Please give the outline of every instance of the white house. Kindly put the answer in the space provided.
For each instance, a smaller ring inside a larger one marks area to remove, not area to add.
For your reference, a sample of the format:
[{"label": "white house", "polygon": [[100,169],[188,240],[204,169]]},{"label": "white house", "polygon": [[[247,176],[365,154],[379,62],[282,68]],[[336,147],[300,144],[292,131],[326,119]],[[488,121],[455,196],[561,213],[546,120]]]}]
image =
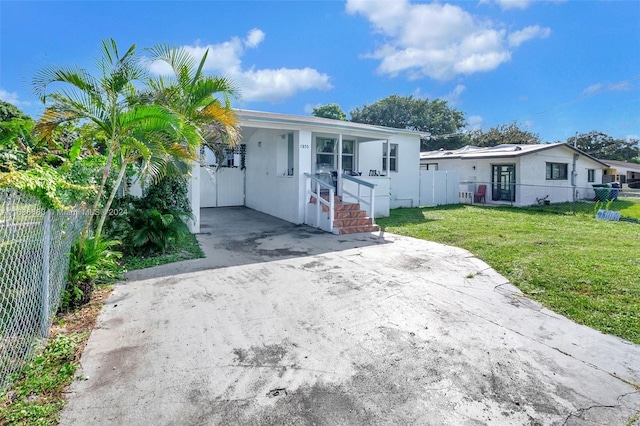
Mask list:
[{"label": "white house", "polygon": [[461,198],[473,203],[474,195],[483,185],[486,190],[485,199],[479,201],[496,204],[508,204],[516,206],[527,206],[546,200],[552,203],[572,201],[582,199],[592,199],[595,195],[592,185],[602,182],[603,172],[607,164],[565,143],[516,145],[507,144],[490,147],[467,146],[457,150],[424,152],[420,154],[421,170],[440,170],[457,171],[459,176]]},{"label": "white house", "polygon": [[604,172],[603,183],[617,182],[620,183],[622,188],[640,188],[640,164],[626,162],[613,160],[599,160],[606,163],[609,167]]},{"label": "white house", "polygon": [[364,212],[338,213],[345,206],[338,206],[340,199],[328,197],[333,192],[346,202],[358,203],[369,218],[388,216],[390,208],[418,206],[419,191],[416,183],[419,179],[420,159],[420,134],[409,131],[315,117],[288,115],[237,109],[242,138],[238,146],[228,153],[220,165],[210,151],[205,153],[204,166],[197,165],[190,182],[190,200],[195,218],[191,227],[193,232],[199,232],[199,208],[231,206],[245,206],[296,224],[308,224],[336,233],[363,230],[354,219],[364,216]]}]

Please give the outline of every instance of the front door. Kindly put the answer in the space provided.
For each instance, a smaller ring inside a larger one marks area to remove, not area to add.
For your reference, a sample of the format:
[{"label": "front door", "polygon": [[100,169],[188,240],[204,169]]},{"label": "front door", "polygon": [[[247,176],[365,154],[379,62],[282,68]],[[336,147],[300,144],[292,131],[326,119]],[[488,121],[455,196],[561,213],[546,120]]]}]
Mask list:
[{"label": "front door", "polygon": [[492,201],[504,201],[515,202],[515,182],[515,164],[509,164],[505,165],[492,165]]}]

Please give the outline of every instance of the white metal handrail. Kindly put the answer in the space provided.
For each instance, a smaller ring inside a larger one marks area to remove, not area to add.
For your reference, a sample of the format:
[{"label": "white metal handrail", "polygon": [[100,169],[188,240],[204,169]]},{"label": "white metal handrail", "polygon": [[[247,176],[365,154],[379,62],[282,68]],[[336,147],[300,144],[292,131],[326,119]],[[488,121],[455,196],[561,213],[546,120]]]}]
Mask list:
[{"label": "white metal handrail", "polygon": [[[308,173],[304,173],[308,180],[307,186],[307,199],[315,200],[316,208],[316,219],[315,223],[318,228],[322,228],[320,224],[320,214],[322,210],[322,205],[327,206],[329,215],[329,223],[327,231],[329,232],[333,232],[333,226],[335,214],[335,189],[333,185],[327,183]],[[321,195],[322,189],[328,190],[329,199],[325,200]],[[305,223],[308,223],[307,208],[305,208]],[[315,192],[309,182],[315,182]]]},{"label": "white metal handrail", "polygon": [[[344,189],[344,186],[342,186],[342,195],[346,194],[356,199],[358,203],[368,205],[368,212],[370,217],[373,225],[375,222],[375,186],[377,185],[371,183],[347,174],[342,174],[341,176],[343,180],[351,181],[357,184],[357,194],[354,194]],[[369,188],[370,192],[369,193],[370,198],[369,201],[361,196],[361,187]]]}]

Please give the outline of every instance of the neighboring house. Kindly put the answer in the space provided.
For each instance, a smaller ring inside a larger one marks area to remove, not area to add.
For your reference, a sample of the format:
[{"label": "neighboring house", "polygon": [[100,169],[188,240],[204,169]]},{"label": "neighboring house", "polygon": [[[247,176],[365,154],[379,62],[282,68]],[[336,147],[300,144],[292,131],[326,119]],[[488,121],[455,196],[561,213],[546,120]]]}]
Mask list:
[{"label": "neighboring house", "polygon": [[[191,231],[199,233],[199,217],[200,207],[245,206],[296,224],[307,224],[337,233],[334,226],[341,228],[352,226],[352,231],[358,231],[356,220],[349,222],[335,214],[339,207],[334,206],[333,216],[336,222],[328,220],[331,215],[328,194],[332,190],[346,201],[359,202],[367,217],[372,217],[371,204],[375,211],[375,217],[388,216],[390,208],[418,206],[419,191],[416,183],[419,178],[420,134],[415,132],[316,117],[288,115],[237,109],[242,138],[235,150],[227,151],[221,165],[210,151],[206,150],[204,162],[206,167],[197,165],[190,183],[190,200],[194,215]],[[318,211],[318,201],[312,200],[311,191],[316,191],[325,196],[323,211]],[[371,203],[371,192],[372,186],[375,194]]]},{"label": "neighboring house", "polygon": [[613,160],[600,160],[609,166],[604,172],[603,183],[619,182],[623,188],[627,187],[634,188],[640,188],[640,164],[626,162]]},{"label": "neighboring house", "polygon": [[488,203],[521,206],[533,205],[545,199],[551,202],[564,202],[582,199],[592,199],[595,195],[592,185],[601,183],[607,164],[565,143],[516,145],[507,144],[490,147],[467,146],[458,150],[423,152],[420,156],[421,170],[438,170],[457,171],[460,181],[461,197],[473,202],[473,194],[477,192],[481,185],[486,185],[486,193],[484,201]]}]

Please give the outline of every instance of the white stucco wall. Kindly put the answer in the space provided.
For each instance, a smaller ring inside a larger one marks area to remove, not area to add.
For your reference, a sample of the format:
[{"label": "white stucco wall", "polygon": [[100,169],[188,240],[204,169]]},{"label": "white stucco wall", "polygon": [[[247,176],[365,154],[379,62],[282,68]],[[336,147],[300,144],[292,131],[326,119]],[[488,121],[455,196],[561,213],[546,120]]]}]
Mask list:
[{"label": "white stucco wall", "polygon": [[[408,207],[414,207],[419,205],[419,184],[420,162],[420,141],[418,135],[394,135],[389,140],[389,144],[398,144],[397,162],[398,164],[397,171],[385,172],[390,179],[389,186],[389,208]],[[362,176],[368,176],[371,169],[382,173],[383,166],[382,161],[383,145],[387,141],[380,140],[361,143],[359,144],[358,159],[358,171],[362,172]]]},{"label": "white stucco wall", "polygon": [[[444,158],[422,160],[422,163],[438,163],[438,170],[459,170],[461,183],[471,183],[475,191],[479,184],[488,184],[487,201],[492,202],[491,197],[492,165],[505,164],[514,164],[516,173],[516,198],[514,205],[523,206],[537,204],[537,198],[548,196],[548,200],[553,203],[573,201],[574,189],[576,193],[576,199],[591,199],[594,195],[592,184],[602,182],[603,166],[586,156],[579,154],[576,161],[575,188],[572,184],[573,157],[575,152],[568,148],[559,145],[558,147],[517,157],[505,158],[474,159]],[[567,164],[568,175],[566,180],[546,180],[546,162]],[[588,169],[592,169],[596,172],[594,182],[588,182]]]},{"label": "white stucco wall", "polygon": [[[245,205],[250,208],[260,211],[296,224],[301,223],[298,201],[299,193],[298,188],[299,180],[295,171],[299,170],[300,164],[294,154],[294,176],[286,176],[286,154],[282,150],[287,148],[286,139],[281,136],[289,132],[282,130],[260,129],[242,142],[246,145],[246,182]],[[294,149],[296,144],[294,136]]]},{"label": "white stucco wall", "polygon": [[390,186],[390,208],[409,207],[417,207],[419,203],[420,155],[420,138],[416,135],[394,135],[390,140],[390,143],[399,143],[398,160],[398,171],[389,173],[391,179]]}]

